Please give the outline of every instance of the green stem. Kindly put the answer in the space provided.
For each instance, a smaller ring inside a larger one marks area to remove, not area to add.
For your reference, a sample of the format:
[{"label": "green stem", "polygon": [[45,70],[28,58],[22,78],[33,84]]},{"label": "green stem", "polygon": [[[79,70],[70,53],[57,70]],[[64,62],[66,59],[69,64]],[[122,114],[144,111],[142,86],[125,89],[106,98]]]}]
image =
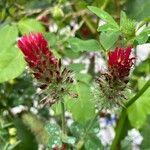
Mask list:
[{"label": "green stem", "polygon": [[105,9],[110,1],[111,0],[105,0],[103,5],[101,7],[102,10],[106,10]]},{"label": "green stem", "polygon": [[62,130],[65,135],[66,133],[66,127],[65,114],[65,108],[64,103],[65,102],[61,101],[61,107],[62,115],[61,113],[62,126]]},{"label": "green stem", "polygon": [[0,133],[0,137],[1,141],[5,143],[6,141]]},{"label": "green stem", "polygon": [[135,102],[149,87],[150,85],[150,80],[148,80],[140,91],[132,98],[131,99],[126,105],[127,108]]},{"label": "green stem", "polygon": [[115,0],[116,10],[116,21],[119,22],[120,18],[120,10],[121,12],[120,0]]},{"label": "green stem", "polygon": [[76,150],[80,150],[83,146],[85,142],[85,140],[90,130],[93,126],[95,122],[96,118],[97,120],[97,116],[98,116],[100,111],[98,111],[95,115],[94,117],[90,122],[83,136],[82,138],[81,136],[81,138],[77,144],[76,148],[78,149]]},{"label": "green stem", "polygon": [[120,146],[121,136],[122,131],[125,127],[125,123],[127,118],[127,110],[140,96],[149,88],[150,84],[150,80],[148,80],[141,90],[132,98],[131,99],[125,106],[125,108],[123,108],[121,114],[119,118],[120,118],[117,125],[116,129],[116,133],[115,137],[111,146],[111,150],[118,150]]},{"label": "green stem", "polygon": [[21,142],[20,140],[16,142],[16,143],[11,146],[10,150],[14,150]]},{"label": "green stem", "polygon": [[111,146],[111,149],[109,150],[119,150],[120,148],[120,140],[121,134],[125,125],[126,118],[127,116],[126,110],[127,109],[123,108],[121,113],[120,118],[116,127],[116,133],[115,137]]},{"label": "green stem", "polygon": [[9,143],[6,143],[3,149],[3,150],[7,150],[9,146]]}]

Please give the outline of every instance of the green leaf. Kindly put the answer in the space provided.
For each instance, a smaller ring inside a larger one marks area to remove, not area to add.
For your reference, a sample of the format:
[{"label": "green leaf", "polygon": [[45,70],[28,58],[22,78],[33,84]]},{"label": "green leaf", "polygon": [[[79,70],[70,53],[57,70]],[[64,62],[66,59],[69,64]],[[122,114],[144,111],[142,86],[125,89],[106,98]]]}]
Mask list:
[{"label": "green leaf", "polygon": [[76,141],[76,138],[71,136],[68,136],[63,134],[62,137],[62,141],[65,143],[72,145],[74,145]]},{"label": "green leaf", "polygon": [[79,63],[76,63],[68,65],[68,68],[74,71],[75,72],[79,72],[85,69],[85,64]]},{"label": "green leaf", "polygon": [[87,139],[85,143],[85,150],[101,150],[102,149],[102,145],[99,138],[94,134],[90,134]]},{"label": "green leaf", "polygon": [[118,32],[102,32],[100,35],[100,39],[101,43],[104,47],[106,50],[110,49],[115,43],[118,39],[120,33]]},{"label": "green leaf", "polygon": [[135,39],[137,40],[139,44],[144,44],[148,39],[148,34],[144,32],[140,33],[138,36],[137,35]]},{"label": "green leaf", "polygon": [[[93,123],[93,124],[88,133],[88,136],[97,135],[99,133],[100,129],[99,121],[99,117],[97,117]],[[88,122],[87,121],[86,128],[87,129],[91,120]]]},{"label": "green leaf", "polygon": [[137,40],[139,44],[142,44],[147,42],[149,36],[148,36],[150,33],[150,27],[147,27],[143,29],[139,35],[137,35],[135,39]]},{"label": "green leaf", "polygon": [[12,46],[12,44],[14,44],[15,43],[17,39],[18,33],[17,27],[15,25],[9,26],[11,25],[7,25],[3,27],[0,29],[0,53],[4,50],[5,50]]},{"label": "green leaf", "polygon": [[123,139],[121,142],[121,150],[132,150],[132,140],[131,139],[127,137],[128,138]]},{"label": "green leaf", "polygon": [[148,116],[146,121],[144,125],[141,130],[141,134],[143,138],[143,140],[140,147],[141,149],[142,150],[150,150],[150,142],[149,141],[150,137],[150,133],[149,135],[150,131],[150,116]]},{"label": "green leaf", "polygon": [[150,16],[149,9],[150,4],[150,0],[143,0],[145,1],[141,0],[130,0],[132,1],[127,1],[126,6],[125,4],[126,9],[127,7],[126,12],[130,17],[139,21],[141,21],[141,20]]},{"label": "green leaf", "polygon": [[142,30],[142,33],[145,33],[150,34],[150,26],[147,27]]},{"label": "green leaf", "polygon": [[63,55],[66,55],[64,56],[69,57],[71,59],[76,59],[80,57],[80,53],[82,52],[76,52],[74,51],[70,48],[66,48],[62,51]]},{"label": "green leaf", "polygon": [[78,138],[83,136],[85,131],[84,127],[80,124],[76,122],[75,122],[71,125],[70,130],[72,134],[73,135]]},{"label": "green leaf", "polygon": [[90,83],[91,79],[92,81],[92,76],[91,75],[86,73],[86,74],[85,74],[80,73],[76,74],[76,79],[79,81],[87,83]]},{"label": "green leaf", "polygon": [[[147,115],[150,114],[150,105],[149,101],[150,93],[150,88],[148,88],[144,94],[135,102],[128,108],[128,115],[130,122],[133,127],[140,128],[144,123]],[[140,89],[144,82],[146,81],[141,80],[140,81]]]},{"label": "green leaf", "polygon": [[48,143],[48,147],[52,149],[52,148],[56,147],[60,147],[62,145],[61,136],[61,132],[60,128],[57,124],[47,123],[45,126],[46,129],[48,133],[49,138]]},{"label": "green leaf", "polygon": [[25,62],[22,54],[18,49],[18,48],[13,47],[8,50],[10,51],[6,50],[8,51],[2,51],[4,52],[0,53],[0,83],[13,79],[20,75],[24,70],[25,68]]},{"label": "green leaf", "polygon": [[110,15],[105,11],[100,9],[100,8],[93,6],[88,6],[88,9],[94,13],[99,17],[108,23],[119,29],[119,27],[115,20],[113,19],[111,15]]},{"label": "green leaf", "polygon": [[126,13],[123,11],[121,11],[120,20],[120,26],[122,27],[125,23],[127,19]]},{"label": "green leaf", "polygon": [[44,32],[45,30],[41,23],[38,21],[34,19],[23,19],[25,20],[20,20],[18,23],[18,27],[21,33],[24,34],[31,32]]},{"label": "green leaf", "polygon": [[97,30],[98,32],[103,31],[110,31],[114,32],[115,31],[119,31],[119,28],[116,28],[116,27],[112,25],[107,23],[108,24],[106,24],[99,26]]},{"label": "green leaf", "polygon": [[86,85],[88,84],[83,83],[79,83],[74,87],[77,89],[73,89],[77,92],[78,96],[78,98],[76,99],[72,99],[66,98],[65,103],[68,110],[72,113],[74,120],[80,123],[84,124],[94,116],[95,112],[95,108],[93,98],[92,94],[91,96],[90,86]]},{"label": "green leaf", "polygon": [[121,11],[121,12],[120,27],[122,32],[123,32],[126,38],[130,39],[135,36],[135,32],[136,22],[135,20],[132,20],[126,16],[125,12]]},{"label": "green leaf", "polygon": [[82,40],[78,38],[74,38],[72,37],[68,39],[68,42],[71,47],[71,49],[77,52],[82,51],[80,52],[87,51],[98,51],[102,48],[101,47],[98,41],[94,40],[95,39],[86,40]]},{"label": "green leaf", "polygon": [[148,57],[147,59],[143,61],[137,66],[136,67],[133,72],[133,74],[135,74],[137,76],[144,76],[150,74],[150,64],[149,66],[150,62],[150,58]]},{"label": "green leaf", "polygon": [[49,44],[50,48],[54,48],[52,47],[56,48],[57,37],[56,36],[54,33],[48,32],[50,33],[46,33],[44,34],[46,39],[47,39],[47,40]]}]

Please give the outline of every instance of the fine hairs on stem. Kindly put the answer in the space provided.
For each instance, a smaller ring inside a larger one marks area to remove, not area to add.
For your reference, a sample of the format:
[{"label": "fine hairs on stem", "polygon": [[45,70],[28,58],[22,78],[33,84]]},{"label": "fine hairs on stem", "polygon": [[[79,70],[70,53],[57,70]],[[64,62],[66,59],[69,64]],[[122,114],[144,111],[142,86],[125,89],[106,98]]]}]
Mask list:
[{"label": "fine hairs on stem", "polygon": [[61,116],[62,126],[62,130],[65,135],[67,133],[66,126],[65,113],[65,108],[64,103],[65,102],[61,101]]}]

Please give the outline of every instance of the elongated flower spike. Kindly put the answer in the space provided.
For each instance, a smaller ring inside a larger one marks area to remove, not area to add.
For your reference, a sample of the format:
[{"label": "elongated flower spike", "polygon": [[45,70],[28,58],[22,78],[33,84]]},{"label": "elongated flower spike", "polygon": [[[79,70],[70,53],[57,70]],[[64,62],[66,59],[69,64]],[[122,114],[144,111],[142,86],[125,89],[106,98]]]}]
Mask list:
[{"label": "elongated flower spike", "polygon": [[58,93],[60,92],[61,93],[67,92],[69,94],[67,85],[71,84],[73,81],[71,74],[72,72],[62,65],[61,60],[59,60],[55,57],[51,51],[48,46],[48,42],[45,40],[44,36],[40,33],[30,33],[30,34],[22,36],[18,41],[18,46],[21,50],[24,55],[24,57],[29,66],[30,70],[34,76],[41,84],[41,89],[45,89],[46,87],[51,86],[53,87],[53,92],[52,90],[51,96],[46,96],[49,98],[44,98],[44,100],[42,102],[45,104],[49,103],[51,104],[55,103],[56,100],[59,99]]},{"label": "elongated flower spike", "polygon": [[116,80],[116,78],[121,79],[119,80],[124,80],[124,78],[126,78],[129,74],[130,70],[134,63],[135,58],[134,57],[130,57],[131,53],[131,49],[133,48],[129,47],[125,49],[120,48],[116,48],[113,52],[109,52],[108,55],[109,59],[108,60],[108,69],[113,78]]},{"label": "elongated flower spike", "polygon": [[131,57],[131,52],[132,48],[130,47],[129,47],[125,49],[121,48],[117,48],[113,51],[109,51],[108,54],[108,69],[105,73],[101,74],[97,77],[96,82],[97,82],[101,92],[101,95],[103,95],[104,100],[101,105],[105,108],[105,107],[108,108],[115,106],[123,106],[124,100],[125,98],[126,100],[125,94],[124,94],[126,86],[129,80],[129,74],[131,69],[134,64],[135,57]]},{"label": "elongated flower spike", "polygon": [[41,33],[31,33],[33,34],[26,35],[22,37],[18,40],[18,47],[20,48],[24,55],[25,59],[27,62],[30,68],[36,79],[37,79],[43,83],[48,84],[51,82],[52,78],[52,73],[50,73],[57,69],[56,68],[58,61],[53,55],[51,51],[49,50],[47,41],[46,41]]}]

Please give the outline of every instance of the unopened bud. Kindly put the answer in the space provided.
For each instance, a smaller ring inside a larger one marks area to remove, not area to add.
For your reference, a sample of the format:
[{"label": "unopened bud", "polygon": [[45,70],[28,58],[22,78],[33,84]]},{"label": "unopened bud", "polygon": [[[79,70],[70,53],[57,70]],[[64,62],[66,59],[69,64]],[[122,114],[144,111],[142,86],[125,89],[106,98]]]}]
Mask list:
[{"label": "unopened bud", "polygon": [[17,141],[16,137],[11,137],[9,140],[9,144],[14,145]]},{"label": "unopened bud", "polygon": [[17,130],[15,129],[17,128],[10,128],[8,129],[9,135],[13,136],[16,135]]},{"label": "unopened bud", "polygon": [[55,6],[54,9],[53,13],[53,17],[56,19],[61,19],[64,15],[64,14],[61,8],[57,6]]}]

